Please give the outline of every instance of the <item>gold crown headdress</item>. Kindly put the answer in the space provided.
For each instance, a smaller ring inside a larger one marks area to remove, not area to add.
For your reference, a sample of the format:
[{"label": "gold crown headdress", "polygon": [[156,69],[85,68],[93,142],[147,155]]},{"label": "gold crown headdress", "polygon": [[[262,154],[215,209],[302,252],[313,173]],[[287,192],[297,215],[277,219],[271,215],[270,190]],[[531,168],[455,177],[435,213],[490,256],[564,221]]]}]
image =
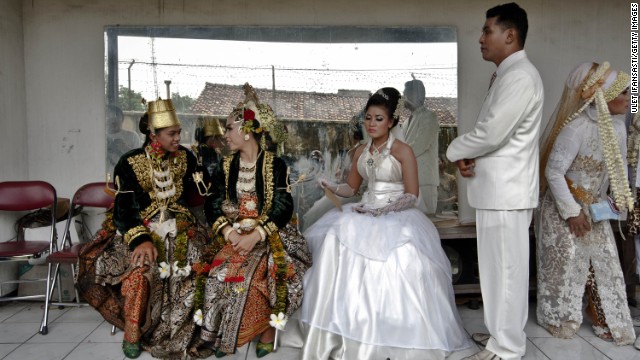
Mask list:
[{"label": "gold crown headdress", "polygon": [[204,135],[205,137],[216,136],[220,136],[224,135],[224,131],[222,125],[221,125],[219,120],[214,118],[205,118],[203,121],[203,129]]},{"label": "gold crown headdress", "polygon": [[146,103],[148,108],[147,112],[149,117],[149,128],[151,132],[155,132],[156,129],[159,129],[174,126],[181,125],[181,124],[176,114],[175,109],[170,99],[164,100],[157,98],[159,100],[147,102],[143,98],[143,104]]},{"label": "gold crown headdress", "polygon": [[[248,82],[243,85],[245,97],[244,102],[240,103],[234,111],[237,115],[237,121],[243,121],[242,130],[246,133],[253,132],[258,133],[265,131],[269,136],[274,144],[282,144],[286,141],[288,134],[286,127],[279,121],[270,105],[266,103],[260,103],[256,91]],[[265,136],[263,136],[260,144],[263,149],[267,148]],[[255,127],[252,121],[257,120],[260,127]]]}]

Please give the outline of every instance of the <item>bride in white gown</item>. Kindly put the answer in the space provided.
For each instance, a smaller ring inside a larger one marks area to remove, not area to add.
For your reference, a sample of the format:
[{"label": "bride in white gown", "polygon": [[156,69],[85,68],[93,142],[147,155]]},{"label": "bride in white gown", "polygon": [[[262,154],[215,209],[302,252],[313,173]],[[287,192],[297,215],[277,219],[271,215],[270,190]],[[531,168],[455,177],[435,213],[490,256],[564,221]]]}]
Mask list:
[{"label": "bride in white gown", "polygon": [[468,347],[470,343],[455,307],[450,264],[441,246],[437,230],[427,217],[415,207],[419,192],[416,159],[410,146],[396,139],[391,130],[399,122],[395,111],[401,95],[395,88],[383,88],[371,96],[367,103],[364,125],[371,140],[357,149],[347,183],[335,184],[321,179],[320,184],[341,197],[353,196],[364,180],[369,185],[360,202],[343,205],[342,211],[335,209],[328,212],[306,231],[305,235],[314,259],[314,264],[304,276],[305,297],[298,316],[302,323],[304,343],[302,353],[303,359],[444,359],[450,352]]}]

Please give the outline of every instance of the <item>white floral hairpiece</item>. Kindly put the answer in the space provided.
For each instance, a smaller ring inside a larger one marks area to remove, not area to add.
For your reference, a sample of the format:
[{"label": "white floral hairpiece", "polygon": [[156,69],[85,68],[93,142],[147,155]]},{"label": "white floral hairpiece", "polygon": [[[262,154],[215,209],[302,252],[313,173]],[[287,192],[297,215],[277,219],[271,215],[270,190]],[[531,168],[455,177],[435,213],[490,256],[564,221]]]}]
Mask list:
[{"label": "white floral hairpiece", "polygon": [[400,115],[404,108],[404,104],[405,100],[404,97],[400,97],[398,101],[398,103],[395,110],[393,114],[393,117],[399,119],[400,117]]}]

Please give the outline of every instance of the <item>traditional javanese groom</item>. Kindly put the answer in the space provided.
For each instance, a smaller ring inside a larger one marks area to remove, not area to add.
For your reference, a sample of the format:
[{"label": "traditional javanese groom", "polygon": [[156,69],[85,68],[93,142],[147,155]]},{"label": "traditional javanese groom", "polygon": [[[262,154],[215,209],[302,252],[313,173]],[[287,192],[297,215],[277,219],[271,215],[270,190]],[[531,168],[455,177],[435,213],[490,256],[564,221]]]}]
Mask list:
[{"label": "traditional javanese groom", "polygon": [[421,206],[421,210],[427,214],[435,214],[437,206],[439,178],[438,159],[438,151],[439,123],[436,114],[425,107],[425,88],[423,82],[415,79],[405,83],[404,96],[404,106],[411,111],[411,116],[402,126],[403,131],[406,143],[410,145],[415,155],[418,166],[418,175],[420,194],[426,206],[426,211]]},{"label": "traditional javanese groom", "polygon": [[524,47],[528,26],[527,13],[514,2],[489,9],[479,42],[483,59],[494,63],[497,68],[474,128],[469,132],[455,139],[447,149],[447,157],[456,163],[461,175],[468,179],[467,191],[469,204],[476,209],[476,218],[480,282],[483,300],[485,324],[490,334],[473,334],[472,338],[477,342],[486,342],[486,349],[466,359],[476,360],[519,359],[525,354],[526,338],[524,331],[528,313],[529,261],[529,229],[533,210],[538,205],[539,154],[538,142],[543,102],[543,85],[537,70],[528,59]]}]

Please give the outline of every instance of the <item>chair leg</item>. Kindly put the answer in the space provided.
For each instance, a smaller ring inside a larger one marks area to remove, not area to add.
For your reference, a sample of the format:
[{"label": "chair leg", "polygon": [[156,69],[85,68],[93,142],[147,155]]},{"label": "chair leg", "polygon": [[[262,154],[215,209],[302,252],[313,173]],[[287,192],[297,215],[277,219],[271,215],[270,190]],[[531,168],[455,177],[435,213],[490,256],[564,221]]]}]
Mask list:
[{"label": "chair leg", "polygon": [[53,294],[53,291],[55,287],[59,269],[59,264],[56,264],[53,277],[51,273],[52,265],[50,262],[48,265],[48,272],[46,289],[45,298],[44,313],[40,329],[40,333],[43,335],[48,335],[48,322],[49,308],[50,300]]},{"label": "chair leg", "polygon": [[76,264],[70,264],[72,280],[73,279],[74,279],[74,283],[75,299],[77,304],[80,305],[80,299],[78,289],[75,283],[76,276],[75,265]]}]

